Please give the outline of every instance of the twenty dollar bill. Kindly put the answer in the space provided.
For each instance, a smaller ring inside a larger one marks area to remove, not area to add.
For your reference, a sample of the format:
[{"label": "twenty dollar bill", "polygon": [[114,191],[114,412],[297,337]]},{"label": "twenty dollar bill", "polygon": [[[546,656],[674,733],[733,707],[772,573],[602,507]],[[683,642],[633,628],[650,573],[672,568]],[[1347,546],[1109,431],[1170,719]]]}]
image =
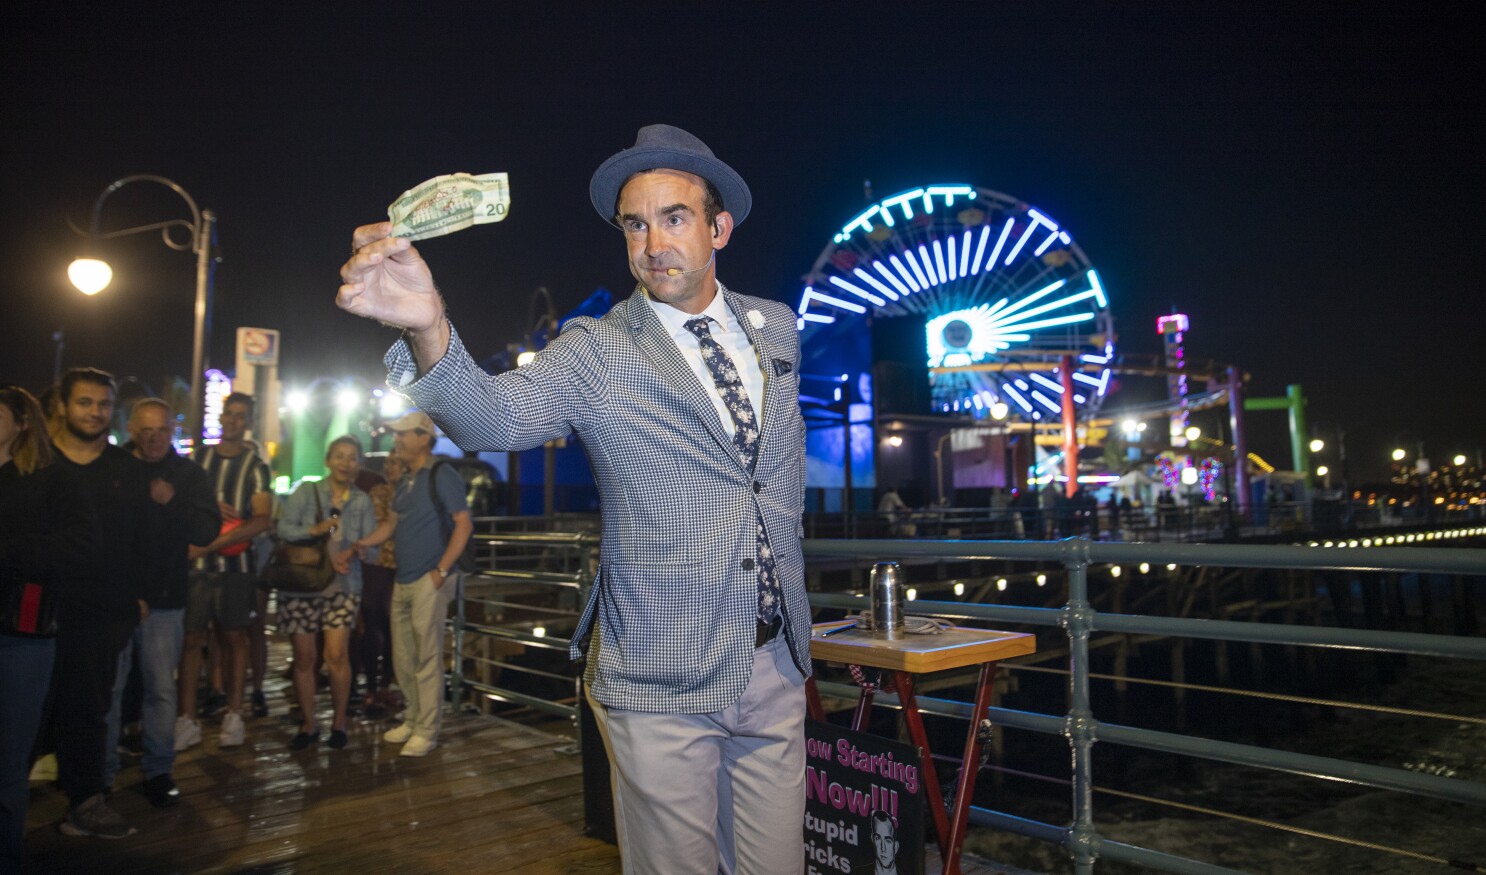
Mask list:
[{"label": "twenty dollar bill", "polygon": [[391,236],[405,238],[415,241],[459,231],[475,225],[502,221],[509,212],[509,192],[507,174],[503,172],[477,175],[458,173],[435,177],[403,193],[387,210],[392,224]]}]

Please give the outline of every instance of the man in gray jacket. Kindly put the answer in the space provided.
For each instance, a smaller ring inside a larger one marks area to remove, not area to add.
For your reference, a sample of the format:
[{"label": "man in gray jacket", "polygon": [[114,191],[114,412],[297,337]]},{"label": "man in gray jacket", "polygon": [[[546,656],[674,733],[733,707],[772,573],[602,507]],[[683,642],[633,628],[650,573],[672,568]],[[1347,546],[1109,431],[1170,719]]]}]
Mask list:
[{"label": "man in gray jacket", "polygon": [[601,319],[576,318],[530,365],[490,378],[476,367],[447,319],[428,267],[407,240],[390,237],[386,222],[357,229],[337,300],[341,308],[406,330],[387,356],[390,386],[407,394],[465,450],[521,450],[572,433],[582,439],[601,492],[603,523],[600,571],[574,637],[574,655],[587,651],[586,677],[614,767],[616,818],[626,873],[720,872],[777,875],[801,869],[803,854],[805,678],[809,676],[810,614],[804,591],[800,525],[804,482],[804,426],[798,403],[799,344],[794,312],[778,302],[735,294],[716,280],[715,258],[751,208],[751,194],[740,176],[694,136],[671,126],[652,125],[640,130],[636,144],[604,161],[590,182],[590,198],[599,215],[622,230],[637,290]]}]

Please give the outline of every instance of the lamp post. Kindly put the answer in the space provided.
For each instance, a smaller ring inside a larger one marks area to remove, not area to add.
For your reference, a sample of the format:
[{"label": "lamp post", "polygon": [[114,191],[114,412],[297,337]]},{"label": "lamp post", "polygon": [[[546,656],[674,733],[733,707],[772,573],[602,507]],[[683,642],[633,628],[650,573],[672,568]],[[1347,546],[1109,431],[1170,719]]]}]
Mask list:
[{"label": "lamp post", "polygon": [[[210,320],[212,276],[212,248],[216,241],[216,218],[214,212],[200,210],[192,197],[177,183],[157,175],[142,174],[124,177],[112,183],[101,192],[94,204],[90,228],[90,241],[95,248],[99,240],[159,229],[164,244],[177,251],[190,251],[197,256],[196,288],[191,386],[190,432],[194,445],[202,439],[204,416],[204,376]],[[141,181],[154,182],[174,190],[190,208],[191,220],[176,219],[104,233],[100,232],[101,210],[106,199],[125,185]],[[73,260],[68,269],[69,280],[84,294],[94,295],[106,288],[112,277],[112,270],[107,263],[90,255]],[[188,229],[189,239],[182,244],[171,237],[172,229],[182,226]]]}]

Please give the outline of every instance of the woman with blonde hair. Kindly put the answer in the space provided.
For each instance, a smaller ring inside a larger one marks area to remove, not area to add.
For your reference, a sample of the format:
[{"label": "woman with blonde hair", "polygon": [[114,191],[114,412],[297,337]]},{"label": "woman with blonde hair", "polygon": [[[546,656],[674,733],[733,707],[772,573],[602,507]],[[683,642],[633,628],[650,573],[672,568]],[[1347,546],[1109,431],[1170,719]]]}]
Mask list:
[{"label": "woman with blonde hair", "polygon": [[18,385],[0,385],[0,871],[19,871],[24,824],[29,795],[30,758],[52,674],[55,651],[57,588],[81,567],[90,564],[94,547],[94,519],[91,503],[69,473],[55,465],[42,410],[35,398]]}]

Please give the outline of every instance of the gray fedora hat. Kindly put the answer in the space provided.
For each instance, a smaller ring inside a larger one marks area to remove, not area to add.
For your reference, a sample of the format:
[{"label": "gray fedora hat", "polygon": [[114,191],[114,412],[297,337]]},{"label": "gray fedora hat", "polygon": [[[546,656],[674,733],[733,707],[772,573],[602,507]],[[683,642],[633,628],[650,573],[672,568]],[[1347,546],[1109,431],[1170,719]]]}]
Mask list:
[{"label": "gray fedora hat", "polygon": [[725,163],[715,157],[712,151],[698,138],[676,126],[653,124],[640,128],[634,146],[609,157],[595,172],[590,183],[590,197],[595,210],[607,221],[612,221],[620,191],[626,180],[635,173],[651,169],[673,169],[695,174],[711,182],[722,196],[722,208],[732,215],[735,226],[743,222],[751,207],[751,192],[741,176]]}]

